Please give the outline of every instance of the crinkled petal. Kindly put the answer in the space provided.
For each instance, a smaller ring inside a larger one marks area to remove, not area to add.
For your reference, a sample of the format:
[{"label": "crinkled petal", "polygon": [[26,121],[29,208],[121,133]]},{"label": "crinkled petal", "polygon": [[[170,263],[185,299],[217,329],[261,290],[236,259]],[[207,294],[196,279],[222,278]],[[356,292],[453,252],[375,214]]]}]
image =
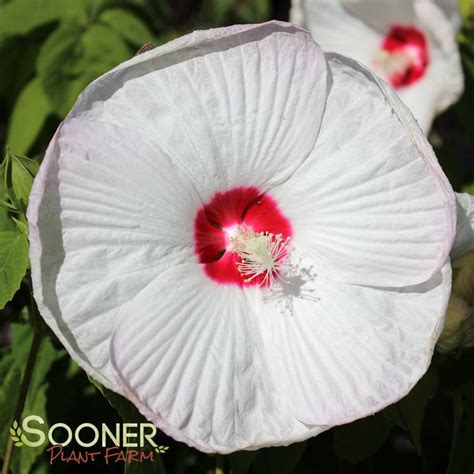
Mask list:
[{"label": "crinkled petal", "polygon": [[294,419],[281,403],[282,394],[275,391],[263,352],[264,336],[261,329],[262,321],[259,289],[243,290],[233,285],[216,287],[204,274],[197,264],[180,265],[162,273],[130,303],[122,309],[111,345],[113,361],[123,386],[122,391],[140,410],[146,417],[171,436],[205,452],[227,452],[243,449],[256,449],[261,446],[291,443],[321,432],[322,428],[308,427]]},{"label": "crinkled petal", "polygon": [[304,257],[300,264],[301,278],[295,277],[295,285],[285,285],[280,291],[276,290],[272,301],[264,306],[263,323],[269,342],[267,346],[267,358],[273,362],[270,366],[277,385],[276,390],[286,395],[288,409],[297,420],[309,426],[320,425],[340,425],[370,415],[395,402],[407,394],[424,373],[429,365],[435,344],[441,331],[451,288],[451,269],[449,263],[428,282],[399,290],[386,288],[382,289],[337,283],[314,274],[318,264]]},{"label": "crinkled petal", "polygon": [[110,363],[109,346],[118,311],[166,268],[184,261],[194,261],[193,242],[193,217],[201,205],[197,192],[180,168],[161,153],[159,148],[144,135],[109,124],[71,118],[60,127],[50,145],[32,190],[28,212],[31,266],[35,297],[43,317],[77,362],[98,380],[113,389],[117,389]]},{"label": "crinkled petal", "polygon": [[83,116],[143,132],[160,148],[161,152],[186,170],[205,202],[217,191],[243,185],[253,185],[263,188],[285,180],[305,160],[315,143],[324,108],[327,91],[327,74],[325,56],[308,33],[288,23],[271,22],[263,24],[231,27],[193,33],[127,62],[101,77],[85,90],[70,116]]},{"label": "crinkled petal", "polygon": [[474,197],[466,193],[456,193],[457,217],[457,221],[456,236],[451,253],[451,259],[453,260],[460,257],[474,249]]},{"label": "crinkled petal", "polygon": [[449,254],[455,231],[454,193],[442,172],[430,146],[408,110],[386,84],[356,62],[337,55],[327,55],[332,73],[333,80],[319,137],[311,157],[303,164],[287,183],[272,189],[271,193],[293,225],[294,233],[293,245],[306,251],[313,256],[318,274],[340,281],[373,286],[400,286],[414,285],[430,279],[442,266]]}]

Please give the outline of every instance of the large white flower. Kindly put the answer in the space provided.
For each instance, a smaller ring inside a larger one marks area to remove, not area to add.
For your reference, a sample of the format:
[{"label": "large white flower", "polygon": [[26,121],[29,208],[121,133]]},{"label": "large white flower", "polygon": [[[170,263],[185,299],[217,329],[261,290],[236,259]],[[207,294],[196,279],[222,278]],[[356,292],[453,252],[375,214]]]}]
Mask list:
[{"label": "large white flower", "polygon": [[460,25],[460,14],[455,0],[293,0],[290,20],[307,28],[325,51],[332,51],[354,58],[369,67],[391,84],[416,117],[424,131],[428,132],[435,116],[457,101],[463,90],[463,73],[455,36]]},{"label": "large white flower", "polygon": [[339,55],[324,54],[309,34],[288,23],[272,22],[197,32],[140,55],[102,76],[85,90],[51,142],[31,194],[29,212],[33,288],[42,315],[77,362],[103,384],[131,399],[145,416],[170,435],[204,451],[229,452],[303,440],[333,426],[371,414],[404,396],[427,369],[442,324],[450,289],[449,252],[454,238],[456,215],[454,195],[430,147],[409,111],[389,88],[364,67]]}]

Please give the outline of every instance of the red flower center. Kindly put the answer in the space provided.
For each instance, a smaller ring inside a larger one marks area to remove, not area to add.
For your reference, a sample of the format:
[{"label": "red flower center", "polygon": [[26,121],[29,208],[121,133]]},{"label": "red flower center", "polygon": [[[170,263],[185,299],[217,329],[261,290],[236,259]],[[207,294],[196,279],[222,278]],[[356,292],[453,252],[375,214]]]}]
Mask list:
[{"label": "red flower center", "polygon": [[412,26],[393,25],[390,29],[388,33],[383,40],[380,51],[374,62],[375,69],[381,73],[390,83],[394,88],[400,88],[412,84],[420,79],[424,75],[429,63],[429,56],[427,40],[423,32]]},{"label": "red flower center", "polygon": [[251,279],[243,273],[242,269],[246,262],[242,255],[235,251],[235,236],[239,229],[244,229],[246,236],[249,229],[253,235],[262,235],[273,246],[292,237],[292,230],[290,222],[279,209],[275,200],[255,187],[239,187],[223,192],[218,192],[196,214],[194,225],[195,252],[208,277],[220,284],[235,284],[239,286],[250,285],[267,285],[264,274],[257,274]]}]

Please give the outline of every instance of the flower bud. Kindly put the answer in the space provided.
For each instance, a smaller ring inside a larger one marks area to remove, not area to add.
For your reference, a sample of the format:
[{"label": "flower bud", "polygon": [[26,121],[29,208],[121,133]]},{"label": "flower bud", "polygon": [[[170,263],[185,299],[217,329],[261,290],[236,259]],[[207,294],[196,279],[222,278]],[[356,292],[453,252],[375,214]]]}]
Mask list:
[{"label": "flower bud", "polygon": [[452,265],[453,271],[453,286],[452,291],[467,302],[470,306],[474,306],[474,252],[470,252],[453,261]]},{"label": "flower bud", "polygon": [[442,353],[447,353],[457,349],[472,347],[474,346],[474,317],[471,308],[464,299],[452,292],[448,305],[443,331],[437,343],[437,350]]}]

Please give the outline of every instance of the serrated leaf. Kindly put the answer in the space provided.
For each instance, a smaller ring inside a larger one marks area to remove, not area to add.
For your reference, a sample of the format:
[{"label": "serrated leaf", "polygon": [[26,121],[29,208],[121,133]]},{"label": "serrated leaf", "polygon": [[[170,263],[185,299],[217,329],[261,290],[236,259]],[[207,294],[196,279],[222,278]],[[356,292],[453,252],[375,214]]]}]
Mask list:
[{"label": "serrated leaf", "polygon": [[65,116],[76,100],[80,92],[92,81],[128,58],[132,55],[132,51],[116,32],[101,24],[95,24],[86,28],[75,22],[65,22],[49,36],[40,51],[37,62],[37,69],[40,82],[54,109],[61,117]]},{"label": "serrated leaf", "polygon": [[140,19],[130,12],[120,8],[111,8],[104,11],[97,20],[110,28],[120,35],[124,40],[137,47],[141,46],[147,42],[152,41],[154,37],[153,33],[149,29]]},{"label": "serrated leaf", "polygon": [[51,105],[47,97],[44,93],[39,80],[35,78],[23,89],[15,103],[8,127],[7,142],[17,153],[22,154],[27,153],[35,141],[47,117],[52,111]]},{"label": "serrated leaf", "polygon": [[20,286],[22,279],[26,272],[29,263],[28,252],[28,244],[27,237],[23,234],[16,232],[5,231],[0,233],[0,309],[4,308],[7,302],[11,300]]}]

